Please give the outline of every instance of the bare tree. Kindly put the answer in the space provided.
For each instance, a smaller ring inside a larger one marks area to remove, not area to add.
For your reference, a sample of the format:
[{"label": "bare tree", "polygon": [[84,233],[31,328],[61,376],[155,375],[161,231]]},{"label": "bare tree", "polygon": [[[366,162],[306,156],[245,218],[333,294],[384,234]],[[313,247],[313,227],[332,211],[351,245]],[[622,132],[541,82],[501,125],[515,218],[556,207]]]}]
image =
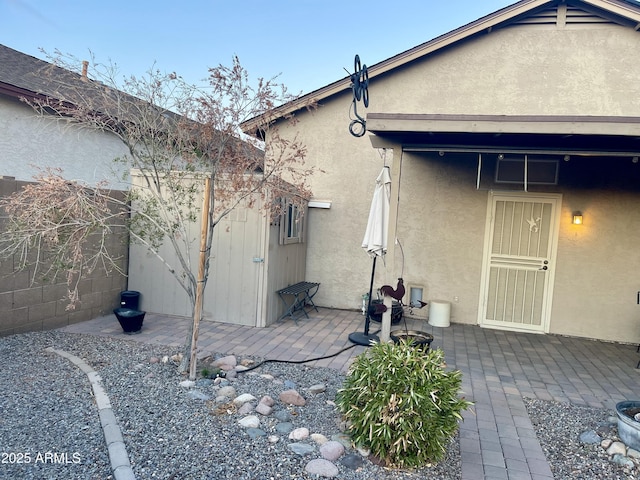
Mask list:
[{"label": "bare tree", "polygon": [[[202,314],[202,292],[209,276],[209,262],[214,230],[221,220],[241,204],[252,206],[260,196],[272,216],[280,215],[284,197],[299,207],[311,196],[305,181],[312,171],[304,167],[305,147],[297,138],[286,138],[278,133],[282,122],[294,122],[294,117],[276,121],[276,106],[292,99],[284,87],[271,80],[258,79],[252,86],[246,71],[235,57],[231,67],[219,66],[209,70],[208,83],[203,87],[191,85],[174,73],[166,74],[152,69],[142,78],[129,77],[118,83],[116,68],[92,62],[92,78],[75,74],[74,60],[57,54],[55,62],[37,75],[46,80],[47,90],[25,99],[42,117],[56,119],[71,128],[98,130],[115,136],[125,145],[128,155],[115,160],[129,187],[126,198],[117,199],[100,185],[92,186],[64,179],[63,172],[52,170],[41,171],[37,183],[1,201],[0,206],[8,213],[9,224],[2,238],[1,254],[20,256],[22,267],[44,267],[48,274],[66,274],[71,309],[78,299],[77,280],[98,265],[108,270],[118,267],[118,263],[104,246],[106,236],[116,228],[127,228],[132,241],[142,244],[164,264],[191,301],[193,319],[180,368],[184,373],[190,365],[190,377],[194,378],[198,323]],[[239,124],[259,116],[265,120],[262,127],[270,139],[268,147],[258,140],[241,134]],[[204,211],[202,245],[189,236],[188,228]],[[170,259],[161,256],[159,247],[169,243],[175,256]],[[194,266],[192,252],[196,248],[200,249],[199,264]]]}]

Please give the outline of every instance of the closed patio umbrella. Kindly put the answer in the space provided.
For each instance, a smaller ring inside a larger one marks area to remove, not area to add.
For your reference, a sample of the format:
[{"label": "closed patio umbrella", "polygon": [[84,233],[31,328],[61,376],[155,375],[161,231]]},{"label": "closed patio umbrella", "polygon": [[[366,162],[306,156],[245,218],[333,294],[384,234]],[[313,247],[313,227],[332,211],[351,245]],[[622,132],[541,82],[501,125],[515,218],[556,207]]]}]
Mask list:
[{"label": "closed patio umbrella", "polygon": [[377,258],[385,256],[387,249],[387,244],[389,213],[390,190],[391,180],[389,168],[385,166],[376,179],[376,183],[369,213],[368,221],[363,240],[362,247],[373,259],[369,295],[369,302],[367,307],[364,332],[355,332],[349,335],[349,339],[354,343],[361,345],[370,345],[371,341],[380,341],[376,334],[369,334],[370,318],[369,308],[371,303],[376,263]]}]

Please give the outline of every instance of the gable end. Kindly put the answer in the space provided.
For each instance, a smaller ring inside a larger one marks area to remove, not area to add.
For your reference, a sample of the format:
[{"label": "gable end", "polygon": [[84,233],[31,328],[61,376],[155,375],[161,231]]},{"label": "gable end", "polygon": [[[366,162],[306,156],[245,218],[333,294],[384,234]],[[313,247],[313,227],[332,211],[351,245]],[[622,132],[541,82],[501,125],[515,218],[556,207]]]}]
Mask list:
[{"label": "gable end", "polygon": [[[618,26],[628,27],[636,31],[640,30],[640,0],[520,0],[520,1],[436,38],[373,65],[368,65],[369,81],[419,59],[457,43],[494,31],[518,26],[532,28],[562,29],[567,28],[579,29],[612,28]],[[277,112],[280,117],[304,108],[308,101],[320,102],[335,95],[351,90],[350,77],[346,77],[278,107]],[[246,133],[255,134],[260,128],[260,124],[266,120],[258,116],[245,122],[241,127]]]},{"label": "gable end", "polygon": [[580,3],[580,6],[564,3],[559,3],[539,10],[530,12],[526,15],[516,19],[503,26],[510,27],[523,25],[546,26],[553,26],[558,28],[590,26],[599,25],[619,25],[632,27],[637,29],[637,25],[631,20],[597,8],[591,8]]}]

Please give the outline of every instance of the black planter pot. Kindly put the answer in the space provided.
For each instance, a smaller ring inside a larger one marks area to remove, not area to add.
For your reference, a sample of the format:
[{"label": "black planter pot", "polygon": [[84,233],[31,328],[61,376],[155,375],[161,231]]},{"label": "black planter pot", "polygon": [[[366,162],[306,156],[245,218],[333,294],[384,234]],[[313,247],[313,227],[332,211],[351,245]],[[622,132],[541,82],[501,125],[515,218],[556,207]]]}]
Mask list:
[{"label": "black planter pot", "polygon": [[422,349],[425,353],[429,351],[430,345],[434,339],[433,335],[426,332],[413,330],[397,330],[391,332],[390,335],[391,339],[396,343],[398,343],[402,340],[408,341],[413,346],[416,348]]},{"label": "black planter pot", "polygon": [[[392,305],[391,322],[392,326],[393,325],[399,324],[402,319],[403,315],[403,309],[399,302],[394,301]],[[375,308],[384,302],[381,300],[372,300],[369,309],[369,316],[371,320],[380,323],[382,320],[383,313],[376,313],[377,308]]]},{"label": "black planter pot", "polygon": [[124,332],[128,334],[139,333],[141,330],[144,318],[146,312],[141,311],[128,308],[115,308],[113,311]]}]

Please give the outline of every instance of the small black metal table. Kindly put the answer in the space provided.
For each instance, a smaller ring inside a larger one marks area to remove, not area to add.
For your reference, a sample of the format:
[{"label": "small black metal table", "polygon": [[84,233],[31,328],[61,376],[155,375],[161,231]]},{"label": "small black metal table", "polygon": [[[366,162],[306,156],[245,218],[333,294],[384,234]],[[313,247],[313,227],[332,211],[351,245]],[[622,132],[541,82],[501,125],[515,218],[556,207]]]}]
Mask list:
[{"label": "small black metal table", "polygon": [[308,305],[312,306],[317,312],[319,310],[313,301],[313,297],[318,293],[320,283],[303,281],[286,287],[279,290],[277,292],[285,307],[285,311],[278,321],[289,316],[296,322],[301,315],[295,316],[295,312],[302,311],[307,318],[309,318],[305,308]]}]

